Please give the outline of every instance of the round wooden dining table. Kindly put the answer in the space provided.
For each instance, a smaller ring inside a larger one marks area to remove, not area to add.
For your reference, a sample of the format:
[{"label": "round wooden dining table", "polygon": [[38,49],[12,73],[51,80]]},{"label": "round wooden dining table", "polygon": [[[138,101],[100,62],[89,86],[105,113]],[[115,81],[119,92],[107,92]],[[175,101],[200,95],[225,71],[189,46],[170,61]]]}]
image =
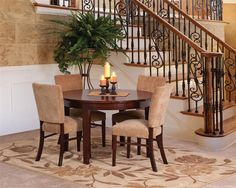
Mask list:
[{"label": "round wooden dining table", "polygon": [[151,93],[149,92],[134,90],[119,90],[119,92],[127,93],[127,96],[115,96],[117,95],[99,96],[101,95],[93,96],[89,95],[95,90],[89,90],[83,89],[85,90],[79,90],[69,91],[63,92],[65,106],[67,107],[82,108],[83,128],[83,160],[84,164],[89,164],[91,153],[91,141],[90,136],[91,138],[90,127],[90,121],[91,111],[102,110],[124,110],[137,108],[141,108],[145,109],[146,115],[147,116],[151,98]]}]

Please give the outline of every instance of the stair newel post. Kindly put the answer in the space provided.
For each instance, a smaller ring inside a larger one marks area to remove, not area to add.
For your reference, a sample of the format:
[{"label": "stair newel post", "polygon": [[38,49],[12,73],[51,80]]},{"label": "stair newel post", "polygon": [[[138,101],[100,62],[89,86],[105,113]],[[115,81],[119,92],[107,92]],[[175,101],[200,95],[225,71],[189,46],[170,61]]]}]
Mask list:
[{"label": "stair newel post", "polygon": [[[223,91],[222,85],[223,77],[223,73],[221,58],[222,60],[222,55],[221,53],[213,52],[202,52],[202,61],[204,61],[203,66],[203,72],[204,94],[203,92],[204,98],[204,116],[205,130],[204,130],[206,134],[211,134],[215,135],[216,131],[220,133],[218,134],[223,134],[223,107],[222,100],[223,96],[222,95]],[[218,123],[220,123],[220,129],[219,131],[218,129]],[[215,105],[219,105],[219,109],[215,107]],[[220,114],[218,117],[218,112],[220,112]],[[216,109],[215,111],[213,110]]]},{"label": "stair newel post", "polygon": [[203,53],[202,54],[202,60],[206,61],[205,62],[205,66],[204,67],[205,69],[203,75],[204,73],[204,109],[205,129],[205,133],[212,133],[213,129],[213,111],[212,107],[213,103],[212,102],[213,98],[212,83],[212,58]]}]

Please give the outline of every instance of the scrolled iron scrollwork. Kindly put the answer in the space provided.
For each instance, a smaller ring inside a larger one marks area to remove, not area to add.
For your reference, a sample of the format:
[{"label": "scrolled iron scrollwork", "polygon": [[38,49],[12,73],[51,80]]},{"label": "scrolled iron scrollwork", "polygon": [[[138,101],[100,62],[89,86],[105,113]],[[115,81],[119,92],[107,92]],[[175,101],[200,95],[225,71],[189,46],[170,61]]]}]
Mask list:
[{"label": "scrolled iron scrollwork", "polygon": [[121,0],[117,2],[115,6],[115,9],[118,16],[119,14],[119,17],[124,16],[127,14],[127,10],[125,1],[123,0]]},{"label": "scrolled iron scrollwork", "polygon": [[199,76],[203,74],[203,72],[202,68],[203,68],[202,64],[201,59],[198,53],[194,52],[195,53],[190,54],[189,71],[190,69],[190,79],[192,79],[192,83],[190,87],[190,97],[193,101],[198,102],[202,100],[203,98],[203,81],[199,80]]},{"label": "scrolled iron scrollwork", "polygon": [[200,43],[201,41],[201,37],[200,33],[199,33],[196,31],[195,31],[191,33],[190,36],[191,40],[196,43]]},{"label": "scrolled iron scrollwork", "polygon": [[158,45],[158,43],[163,42],[167,39],[169,38],[169,33],[166,28],[163,29],[162,27],[158,26],[157,25],[157,29],[153,30],[151,34],[153,42],[156,44],[154,45]]},{"label": "scrolled iron scrollwork", "polygon": [[143,2],[148,8],[152,7],[153,1],[151,0],[144,0],[144,2]]},{"label": "scrolled iron scrollwork", "polygon": [[90,11],[94,10],[95,6],[93,0],[83,0],[83,10]]},{"label": "scrolled iron scrollwork", "polygon": [[169,13],[167,9],[161,9],[158,13],[159,16],[163,18],[168,18],[169,17]]},{"label": "scrolled iron scrollwork", "polygon": [[229,57],[227,58],[226,58],[224,62],[225,70],[225,89],[226,91],[231,93],[231,92],[235,91],[236,87],[236,83],[234,82],[236,82],[235,77],[236,76],[235,69],[236,68],[235,65],[235,59],[234,59],[230,57]]},{"label": "scrolled iron scrollwork", "polygon": [[151,57],[151,63],[152,67],[156,68],[157,69],[161,68],[161,66],[162,68],[164,64],[163,59],[157,46],[151,46],[151,50],[150,48],[151,52],[154,48],[156,50],[155,54],[152,54]]},{"label": "scrolled iron scrollwork", "polygon": [[193,4],[195,11],[197,11],[198,13],[202,12],[203,8],[203,4],[202,0],[195,0],[194,5]]},{"label": "scrolled iron scrollwork", "polygon": [[180,1],[178,0],[171,0],[172,3],[179,8],[180,8]]},{"label": "scrolled iron scrollwork", "polygon": [[151,65],[157,69],[161,68],[164,64],[164,62],[163,58],[160,53],[160,44],[164,42],[167,38],[168,40],[169,35],[168,31],[159,26],[158,25],[156,29],[152,31],[151,36],[152,40],[155,45],[153,46],[151,46],[151,52],[154,48],[156,52],[155,53],[157,54],[152,54],[151,59]]}]

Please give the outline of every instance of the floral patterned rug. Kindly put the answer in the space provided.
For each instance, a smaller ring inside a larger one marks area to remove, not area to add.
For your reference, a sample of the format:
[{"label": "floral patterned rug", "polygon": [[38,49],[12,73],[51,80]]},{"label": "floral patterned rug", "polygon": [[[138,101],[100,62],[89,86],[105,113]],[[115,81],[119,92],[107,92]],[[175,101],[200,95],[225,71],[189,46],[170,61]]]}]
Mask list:
[{"label": "floral patterned rug", "polygon": [[108,140],[107,145],[104,149],[101,145],[101,140],[98,138],[92,138],[92,157],[90,165],[84,165],[82,162],[82,153],[75,150],[75,142],[70,142],[70,151],[65,153],[62,167],[57,166],[59,150],[57,143],[57,137],[45,140],[46,141],[41,159],[38,163],[35,160],[38,144],[38,139],[19,141],[12,143],[0,145],[0,161],[43,173],[87,185],[91,187],[111,188],[115,187],[134,188],[151,187],[149,188],[174,187],[186,188],[193,187],[201,187],[205,185],[219,180],[236,173],[236,161],[226,158],[220,158],[216,156],[208,156],[202,153],[197,153],[187,150],[169,147],[165,148],[166,155],[169,163],[167,166],[163,164],[158,150],[155,151],[156,160],[158,169],[158,173],[152,172],[150,162],[145,156],[145,150],[143,150],[141,156],[136,155],[136,149],[132,148],[131,159],[126,159],[126,151],[124,147],[118,147],[117,158],[117,167],[111,167],[111,144]]}]

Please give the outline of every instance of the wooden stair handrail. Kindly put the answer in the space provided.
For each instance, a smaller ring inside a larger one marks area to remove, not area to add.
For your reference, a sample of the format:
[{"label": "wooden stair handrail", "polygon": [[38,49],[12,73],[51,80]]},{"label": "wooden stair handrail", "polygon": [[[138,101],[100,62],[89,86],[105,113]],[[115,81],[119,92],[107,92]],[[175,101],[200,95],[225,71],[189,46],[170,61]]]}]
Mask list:
[{"label": "wooden stair handrail", "polygon": [[189,45],[193,48],[201,53],[206,54],[204,55],[205,57],[207,53],[209,58],[210,55],[212,57],[216,55],[219,56],[217,55],[221,56],[223,54],[219,52],[213,52],[215,53],[209,52],[208,52],[199,46],[186,36],[183,34],[173,26],[170,24],[165,20],[161,17],[152,11],[145,5],[138,0],[132,0],[136,5],[146,11],[149,15],[155,19],[156,19],[167,28],[177,35],[180,38]]},{"label": "wooden stair handrail", "polygon": [[168,0],[163,0],[163,1],[176,11],[181,13],[184,17],[188,19],[198,27],[205,32],[215,40],[220,43],[226,48],[229,50],[234,52],[235,54],[236,52],[236,50],[232,47],[223,41],[218,37],[209,31],[208,29],[203,26],[190,16],[180,9],[175,5]]}]

